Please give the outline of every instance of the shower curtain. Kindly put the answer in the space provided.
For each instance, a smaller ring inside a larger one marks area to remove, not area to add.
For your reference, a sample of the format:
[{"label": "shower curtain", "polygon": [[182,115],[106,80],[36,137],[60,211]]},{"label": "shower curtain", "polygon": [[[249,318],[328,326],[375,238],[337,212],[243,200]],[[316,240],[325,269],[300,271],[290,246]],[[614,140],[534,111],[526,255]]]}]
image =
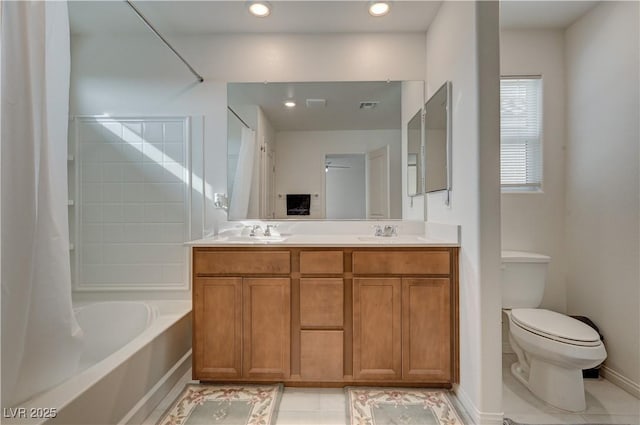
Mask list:
[{"label": "shower curtain", "polygon": [[233,192],[229,209],[229,219],[246,219],[248,213],[255,156],[256,144],[256,135],[254,130],[242,126],[241,141],[233,186]]},{"label": "shower curtain", "polygon": [[67,199],[67,135],[70,67],[70,41],[67,2],[6,2],[2,3],[2,53],[1,162],[2,326],[2,407],[16,405],[36,393],[53,386],[67,378],[76,370],[82,349],[82,336],[72,311]]}]

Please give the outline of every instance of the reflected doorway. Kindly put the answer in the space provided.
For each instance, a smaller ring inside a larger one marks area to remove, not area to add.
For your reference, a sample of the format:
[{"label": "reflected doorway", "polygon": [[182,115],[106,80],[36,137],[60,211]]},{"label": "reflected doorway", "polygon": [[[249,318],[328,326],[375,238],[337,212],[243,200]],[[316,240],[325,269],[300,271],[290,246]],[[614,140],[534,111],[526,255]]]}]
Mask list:
[{"label": "reflected doorway", "polygon": [[366,154],[325,154],[325,215],[327,219],[366,219]]}]

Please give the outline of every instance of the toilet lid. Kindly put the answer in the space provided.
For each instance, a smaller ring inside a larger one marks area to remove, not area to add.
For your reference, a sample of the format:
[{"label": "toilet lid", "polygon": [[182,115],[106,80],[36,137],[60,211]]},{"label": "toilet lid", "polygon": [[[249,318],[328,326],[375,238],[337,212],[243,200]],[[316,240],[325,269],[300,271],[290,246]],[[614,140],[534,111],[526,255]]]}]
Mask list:
[{"label": "toilet lid", "polygon": [[532,332],[554,340],[569,344],[584,346],[596,346],[600,344],[600,336],[594,329],[579,321],[563,314],[543,309],[512,309],[511,316],[514,322],[521,327]]}]

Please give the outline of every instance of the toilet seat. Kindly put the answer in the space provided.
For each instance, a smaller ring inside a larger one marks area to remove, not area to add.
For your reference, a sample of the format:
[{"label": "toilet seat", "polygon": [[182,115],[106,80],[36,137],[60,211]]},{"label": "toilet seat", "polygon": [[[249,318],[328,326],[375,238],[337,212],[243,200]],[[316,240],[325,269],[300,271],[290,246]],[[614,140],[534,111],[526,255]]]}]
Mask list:
[{"label": "toilet seat", "polygon": [[563,314],[543,309],[513,309],[511,312],[511,318],[513,323],[524,330],[558,342],[571,345],[589,347],[595,347],[601,344],[600,337],[596,331],[587,325],[577,320]]}]

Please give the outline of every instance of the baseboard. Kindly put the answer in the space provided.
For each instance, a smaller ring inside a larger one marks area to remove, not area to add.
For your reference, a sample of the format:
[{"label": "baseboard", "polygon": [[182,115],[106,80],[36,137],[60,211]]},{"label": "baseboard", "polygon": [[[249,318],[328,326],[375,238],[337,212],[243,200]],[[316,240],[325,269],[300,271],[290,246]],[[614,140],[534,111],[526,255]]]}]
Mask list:
[{"label": "baseboard", "polygon": [[191,366],[191,362],[192,350],[190,349],[142,398],[136,404],[119,422],[118,425],[140,424],[144,421],[160,402],[171,390],[177,382],[187,371]]},{"label": "baseboard", "polygon": [[640,398],[640,384],[637,383],[617,372],[611,369],[605,365],[601,367],[602,376],[609,381],[632,395],[637,398]]},{"label": "baseboard", "polygon": [[468,417],[471,421],[471,425],[502,425],[503,423],[504,413],[481,412],[475,405],[464,390],[457,384],[453,386],[453,390],[456,394],[459,401],[466,411]]}]

